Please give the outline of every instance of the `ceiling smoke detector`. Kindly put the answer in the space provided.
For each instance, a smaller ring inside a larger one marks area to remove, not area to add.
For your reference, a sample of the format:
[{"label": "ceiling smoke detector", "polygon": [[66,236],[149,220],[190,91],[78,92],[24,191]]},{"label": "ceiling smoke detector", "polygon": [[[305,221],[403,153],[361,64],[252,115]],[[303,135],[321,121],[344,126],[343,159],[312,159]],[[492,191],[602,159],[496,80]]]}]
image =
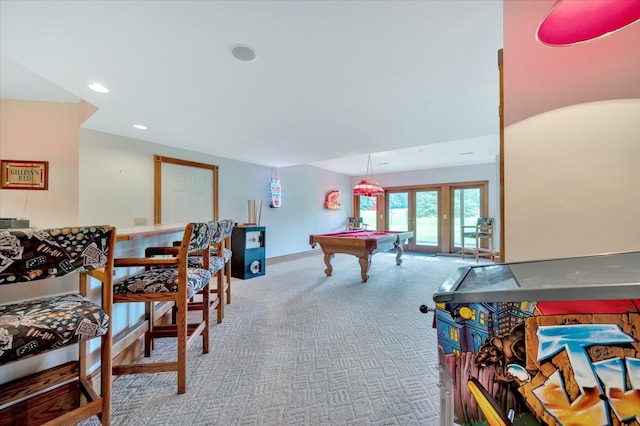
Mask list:
[{"label": "ceiling smoke detector", "polygon": [[256,57],[256,53],[251,47],[244,45],[239,45],[232,48],[231,52],[234,57],[239,60],[245,62],[250,62],[254,61]]}]

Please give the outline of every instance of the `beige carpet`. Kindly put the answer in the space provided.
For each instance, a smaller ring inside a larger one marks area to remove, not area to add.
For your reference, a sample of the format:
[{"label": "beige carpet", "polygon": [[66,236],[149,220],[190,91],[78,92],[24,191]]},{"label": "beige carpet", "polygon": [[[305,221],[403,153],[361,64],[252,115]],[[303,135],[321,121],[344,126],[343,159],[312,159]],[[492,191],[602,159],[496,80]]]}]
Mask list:
[{"label": "beige carpet", "polygon": [[[347,255],[335,255],[333,277],[325,277],[322,255],[267,266],[266,276],[243,281],[234,279],[232,304],[227,305],[224,323],[212,325],[210,354],[202,356],[200,342],[189,350],[187,394],[177,396],[175,373],[165,373],[122,376],[113,381],[113,425],[438,425],[438,406],[436,333],[432,326],[433,314],[420,314],[418,307],[424,303],[433,304],[431,295],[454,269],[476,263],[453,257],[434,257],[405,255],[402,266],[395,266],[395,253],[374,255],[368,283],[361,283],[357,258]],[[175,351],[173,339],[162,339],[154,356],[173,358]]]}]

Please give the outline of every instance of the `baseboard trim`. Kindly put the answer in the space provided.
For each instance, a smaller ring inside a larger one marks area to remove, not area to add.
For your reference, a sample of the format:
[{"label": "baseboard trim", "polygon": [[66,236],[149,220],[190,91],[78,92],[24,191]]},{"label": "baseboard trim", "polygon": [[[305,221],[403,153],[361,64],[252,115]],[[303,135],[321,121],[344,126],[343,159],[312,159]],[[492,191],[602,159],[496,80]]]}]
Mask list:
[{"label": "baseboard trim", "polygon": [[266,260],[267,265],[270,265],[288,261],[300,259],[310,257],[322,255],[322,250],[310,250],[307,251],[296,253],[268,258]]}]

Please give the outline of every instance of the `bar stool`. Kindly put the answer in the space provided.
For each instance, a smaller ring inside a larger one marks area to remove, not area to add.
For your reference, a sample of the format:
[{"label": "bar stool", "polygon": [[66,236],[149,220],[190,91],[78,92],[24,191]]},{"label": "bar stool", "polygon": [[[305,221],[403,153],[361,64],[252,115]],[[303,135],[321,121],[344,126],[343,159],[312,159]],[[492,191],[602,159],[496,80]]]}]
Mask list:
[{"label": "bar stool", "polygon": [[[145,335],[145,356],[151,356],[152,339],[163,337],[177,337],[177,361],[145,363],[113,366],[113,375],[177,371],[178,394],[186,393],[186,364],[187,350],[200,335],[203,340],[202,354],[209,352],[209,319],[210,313],[209,288],[211,277],[209,269],[209,243],[213,229],[208,223],[190,223],[186,226],[180,246],[170,252],[164,253],[169,257],[119,258],[114,260],[114,267],[145,267],[142,271],[114,284],[113,303],[145,302],[146,306],[148,329]],[[154,309],[154,302],[167,301],[175,303],[176,311],[176,318],[173,324],[155,326]],[[188,323],[188,302],[201,290],[203,295],[201,304],[202,318],[194,323]],[[204,268],[188,268],[188,254],[202,255]]]},{"label": "bar stool", "polygon": [[[223,299],[224,295],[223,277],[224,263],[222,251],[223,227],[220,222],[210,221],[208,223],[212,230],[210,242],[210,260],[209,267],[212,277],[216,277],[217,283],[216,287],[210,286],[210,309],[217,309],[217,322],[221,323],[224,317],[224,303]],[[146,256],[173,254],[181,242],[177,241],[173,243],[173,247],[150,247],[146,249]],[[194,254],[190,254],[188,258],[188,266],[191,268],[203,268],[203,259],[201,255]],[[201,310],[201,303],[194,300],[188,304],[188,310]]]},{"label": "bar stool", "polygon": [[[213,230],[211,235],[209,252],[210,256],[209,267],[212,277],[216,277],[217,286],[210,286],[210,297],[211,309],[217,309],[217,323],[221,323],[224,317],[224,287],[223,276],[224,270],[223,247],[223,226],[221,222],[211,221],[209,223]],[[203,257],[200,255],[189,255],[188,260],[189,267],[198,268],[203,268]],[[189,310],[198,310],[200,305],[196,303],[189,303]]]},{"label": "bar stool", "polygon": [[[465,238],[475,238],[475,247],[471,250],[475,257],[477,263],[480,256],[486,256],[493,262],[495,259],[493,240],[494,219],[489,217],[481,217],[478,218],[475,226],[461,226],[462,232],[462,248],[461,252],[463,260],[465,257],[465,250],[470,249],[470,248],[465,247]],[[488,248],[481,247],[483,241],[488,241]],[[464,230],[468,228],[474,229],[472,232]]]},{"label": "bar stool", "polygon": [[221,220],[221,224],[224,228],[223,239],[224,243],[223,250],[223,257],[225,265],[225,273],[224,271],[226,282],[225,286],[226,296],[226,303],[229,304],[231,303],[231,262],[230,262],[232,255],[231,242],[232,234],[235,224],[234,219]]},{"label": "bar stool", "polygon": [[[74,346],[78,347],[77,357],[69,360],[63,354],[52,358],[48,369],[18,378],[0,385],[0,424],[30,424],[65,425],[98,415],[105,426],[110,425],[111,405],[112,310],[112,289],[113,261],[116,231],[113,226],[98,225],[43,229],[12,229],[0,231],[0,288],[5,284],[23,286],[24,295],[32,294],[29,289],[37,279],[54,296],[46,296],[0,305],[0,368],[17,372],[26,367],[14,364],[34,356]],[[90,339],[100,340],[100,367],[94,374],[99,375],[99,395],[93,388],[88,374],[92,366],[88,345]],[[95,302],[88,298],[89,276],[101,282],[101,302]],[[78,277],[76,291],[72,294],[59,294],[67,292],[72,273]]]}]

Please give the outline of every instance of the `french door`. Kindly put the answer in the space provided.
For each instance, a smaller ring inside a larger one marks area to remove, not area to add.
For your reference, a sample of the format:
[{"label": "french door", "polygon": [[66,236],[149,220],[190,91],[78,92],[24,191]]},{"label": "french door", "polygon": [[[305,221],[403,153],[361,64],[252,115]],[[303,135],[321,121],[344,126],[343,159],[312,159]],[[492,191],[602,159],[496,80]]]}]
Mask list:
[{"label": "french door", "polygon": [[[354,215],[361,217],[369,230],[382,229],[397,231],[414,231],[415,236],[405,249],[411,251],[438,253],[457,253],[461,248],[462,226],[476,224],[477,218],[488,216],[488,181],[475,181],[475,182],[453,183],[405,187],[385,188],[385,197],[354,197]],[[475,241],[465,241],[465,246],[475,245]]]},{"label": "french door", "polygon": [[[482,187],[476,186],[471,186],[467,187],[453,187],[452,190],[453,235],[452,242],[452,251],[456,251],[461,250],[462,244],[463,226],[475,226],[479,217],[487,216],[482,201]],[[476,243],[475,238],[465,238],[465,247],[474,247]]]},{"label": "french door", "polygon": [[418,188],[403,190],[390,190],[386,192],[386,217],[387,229],[395,231],[414,231],[414,238],[409,244],[407,249],[412,251],[427,252],[436,252],[440,251],[441,242],[440,231],[440,188]]}]

